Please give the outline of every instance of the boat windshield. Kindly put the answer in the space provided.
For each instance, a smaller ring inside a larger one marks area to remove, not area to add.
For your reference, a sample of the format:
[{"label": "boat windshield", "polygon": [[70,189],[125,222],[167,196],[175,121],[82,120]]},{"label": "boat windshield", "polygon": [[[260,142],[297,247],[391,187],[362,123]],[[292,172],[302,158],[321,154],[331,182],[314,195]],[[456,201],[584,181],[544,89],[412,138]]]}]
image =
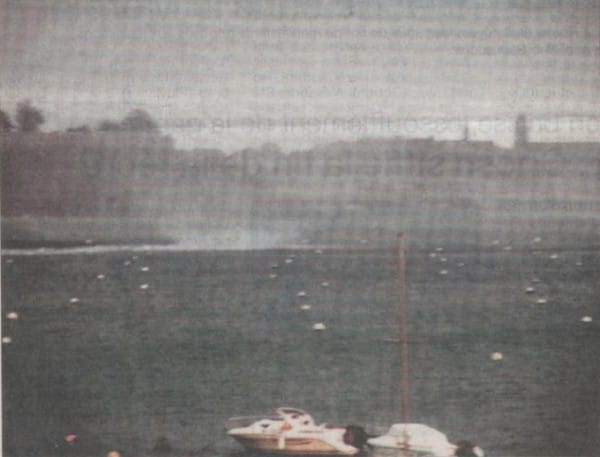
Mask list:
[{"label": "boat windshield", "polygon": [[258,421],[264,420],[271,421],[279,421],[283,422],[283,418],[279,416],[238,416],[227,419],[226,424],[226,429],[228,430],[236,428],[242,428],[247,427]]},{"label": "boat windshield", "polygon": [[277,413],[283,416],[292,415],[309,415],[305,411],[295,408],[286,407],[282,407],[277,409]]}]

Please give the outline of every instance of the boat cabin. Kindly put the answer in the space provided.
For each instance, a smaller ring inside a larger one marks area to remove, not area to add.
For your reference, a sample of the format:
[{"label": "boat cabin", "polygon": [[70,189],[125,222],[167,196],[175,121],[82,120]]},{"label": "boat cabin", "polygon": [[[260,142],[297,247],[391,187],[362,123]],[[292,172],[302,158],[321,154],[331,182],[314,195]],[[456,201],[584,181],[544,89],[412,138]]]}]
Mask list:
[{"label": "boat cabin", "polygon": [[301,428],[310,427],[316,426],[314,419],[309,414],[302,410],[295,408],[282,407],[277,409],[277,414],[283,419],[286,424],[289,424],[289,429]]}]

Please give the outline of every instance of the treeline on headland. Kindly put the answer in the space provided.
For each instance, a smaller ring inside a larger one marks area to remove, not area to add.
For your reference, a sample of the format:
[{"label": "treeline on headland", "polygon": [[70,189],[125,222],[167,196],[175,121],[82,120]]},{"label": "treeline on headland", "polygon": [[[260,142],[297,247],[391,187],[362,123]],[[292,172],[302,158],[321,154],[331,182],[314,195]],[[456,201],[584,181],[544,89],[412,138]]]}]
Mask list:
[{"label": "treeline on headland", "polygon": [[[6,132],[17,131],[26,133],[39,132],[41,127],[45,122],[45,117],[41,110],[32,105],[31,100],[23,100],[17,104],[15,118],[16,125],[6,112],[0,109],[0,132]],[[99,122],[95,129],[98,131],[126,131],[149,132],[155,132],[159,130],[157,123],[154,120],[145,110],[139,109],[133,109],[120,121],[111,120],[105,119]],[[83,124],[81,125],[67,128],[65,132],[76,132],[87,133],[94,130],[87,125]]]},{"label": "treeline on headland", "polygon": [[439,142],[431,138],[375,138],[327,144],[285,154],[273,143],[227,155],[216,149],[177,150],[169,137],[162,135],[151,117],[136,110],[117,123],[119,128],[74,129],[64,132],[44,133],[34,130],[3,131],[1,145],[2,175],[2,236],[4,241],[28,239],[62,241],[94,239],[102,242],[137,240],[169,240],[208,247],[272,247],[305,244],[341,245],[368,243],[387,246],[397,230],[409,231],[417,244],[448,243],[464,246],[481,246],[497,238],[516,243],[541,235],[558,243],[562,237],[588,244],[595,240],[599,229],[600,146],[592,144],[530,144],[511,149],[501,148],[489,142],[463,140]]}]

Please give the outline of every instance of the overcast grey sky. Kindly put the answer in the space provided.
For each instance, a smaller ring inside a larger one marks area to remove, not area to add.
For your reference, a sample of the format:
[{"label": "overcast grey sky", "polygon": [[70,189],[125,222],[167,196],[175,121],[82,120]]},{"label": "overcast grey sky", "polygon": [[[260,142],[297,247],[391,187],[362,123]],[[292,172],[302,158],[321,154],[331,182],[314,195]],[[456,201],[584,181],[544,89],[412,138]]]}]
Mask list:
[{"label": "overcast grey sky", "polygon": [[[102,118],[121,119],[131,107],[144,107],[181,146],[217,146],[233,148],[266,140],[282,140],[282,128],[233,128],[245,119],[262,119],[282,124],[292,117],[323,121],[340,118],[406,119],[425,119],[424,123],[405,126],[408,134],[432,134],[429,118],[442,119],[448,131],[438,128],[432,133],[460,136],[464,122],[469,120],[472,134],[503,141],[508,132],[499,127],[477,130],[482,118],[510,122],[519,111],[536,118],[572,114],[600,115],[600,1],[504,0],[489,2],[472,0],[456,1],[204,1],[12,1],[0,0],[0,107],[12,115],[17,101],[27,97],[47,115],[46,131],[84,123],[94,125]],[[216,117],[232,124],[226,133],[209,128]],[[345,132],[348,136],[379,133],[375,130]]]}]

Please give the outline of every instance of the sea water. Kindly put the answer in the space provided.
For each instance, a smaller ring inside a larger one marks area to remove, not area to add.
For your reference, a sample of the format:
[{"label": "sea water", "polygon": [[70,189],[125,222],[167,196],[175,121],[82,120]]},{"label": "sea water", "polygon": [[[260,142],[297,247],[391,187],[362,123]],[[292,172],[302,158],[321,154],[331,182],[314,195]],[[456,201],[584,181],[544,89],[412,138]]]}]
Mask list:
[{"label": "sea water", "polygon": [[[2,333],[11,340],[2,344],[4,456],[89,455],[103,456],[116,449],[124,456],[149,455],[161,436],[167,439],[173,455],[230,456],[242,449],[225,434],[224,422],[232,415],[271,414],[279,405],[306,409],[317,421],[363,425],[372,433],[381,433],[400,418],[400,378],[396,252],[392,250],[330,250],[200,251],[157,250],[149,249],[105,249],[5,251],[2,257]],[[476,441],[491,456],[596,456],[600,436],[600,251],[503,250],[501,246],[487,250],[442,252],[410,251],[407,260],[407,293],[409,312],[410,419],[441,429],[451,438]],[[326,329],[314,331],[314,323],[323,323]],[[524,292],[534,284],[535,293]]]}]

